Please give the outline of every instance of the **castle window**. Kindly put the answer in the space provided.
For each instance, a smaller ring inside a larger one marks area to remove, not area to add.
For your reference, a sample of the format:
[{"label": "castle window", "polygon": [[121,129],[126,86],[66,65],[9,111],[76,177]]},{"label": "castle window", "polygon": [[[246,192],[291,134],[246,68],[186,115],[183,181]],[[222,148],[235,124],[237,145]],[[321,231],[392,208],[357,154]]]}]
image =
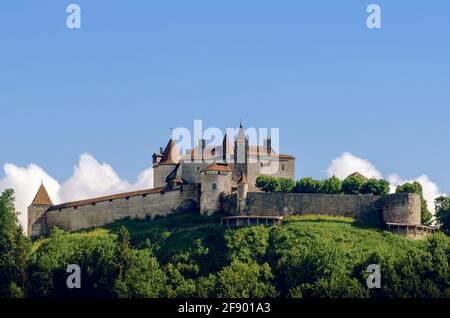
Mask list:
[{"label": "castle window", "polygon": [[92,206],[95,206],[97,204],[94,202],[93,201]]},{"label": "castle window", "polygon": [[129,197],[124,198],[127,200],[129,200]]},{"label": "castle window", "polygon": [[114,201],[111,199],[108,201],[111,203]]},{"label": "castle window", "polygon": [[75,211],[78,207],[76,206],[74,206]]},{"label": "castle window", "polygon": [[218,171],[218,175],[222,174],[220,173],[222,172]]},{"label": "castle window", "polygon": [[199,165],[198,167],[197,165],[197,171],[201,170],[200,169]]},{"label": "castle window", "polygon": [[282,164],[282,170],[286,169],[285,168],[284,164]]},{"label": "castle window", "polygon": [[216,190],[217,188],[217,187],[216,183],[212,183],[212,190]]},{"label": "castle window", "polygon": [[144,199],[147,195],[148,194],[143,194]]},{"label": "castle window", "polygon": [[261,165],[262,168],[264,165],[262,161],[260,165]]}]

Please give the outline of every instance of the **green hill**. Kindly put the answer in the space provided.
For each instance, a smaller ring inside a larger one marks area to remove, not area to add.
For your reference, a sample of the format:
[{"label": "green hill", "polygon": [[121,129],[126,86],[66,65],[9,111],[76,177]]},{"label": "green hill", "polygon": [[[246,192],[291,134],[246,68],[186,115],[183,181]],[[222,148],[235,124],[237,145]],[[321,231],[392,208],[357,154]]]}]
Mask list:
[{"label": "green hill", "polygon": [[[450,296],[450,238],[441,234],[435,234],[424,240],[413,240],[377,229],[359,227],[350,219],[341,217],[293,216],[286,219],[282,226],[258,226],[239,228],[227,228],[220,225],[220,216],[205,217],[195,213],[172,215],[151,220],[125,220],[92,230],[69,234],[56,230],[48,237],[34,243],[34,278],[44,278],[50,282],[37,292],[38,296],[64,295],[142,297],[446,297]],[[61,280],[67,264],[80,263],[85,279],[85,286],[82,290],[68,292]],[[369,289],[366,284],[368,274],[366,270],[369,264],[379,264],[381,272],[381,288]],[[130,239],[128,244],[127,233],[121,227],[127,227]]]}]

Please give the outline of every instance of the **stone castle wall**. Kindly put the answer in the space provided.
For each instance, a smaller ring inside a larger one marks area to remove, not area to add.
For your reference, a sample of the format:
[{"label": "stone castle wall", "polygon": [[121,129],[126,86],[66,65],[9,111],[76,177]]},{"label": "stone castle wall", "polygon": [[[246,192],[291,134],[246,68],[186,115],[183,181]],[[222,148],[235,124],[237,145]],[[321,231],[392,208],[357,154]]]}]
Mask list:
[{"label": "stone castle wall", "polygon": [[131,196],[127,199],[125,198],[115,199],[111,201],[98,202],[93,204],[64,208],[60,210],[51,210],[46,212],[43,217],[45,220],[38,220],[33,230],[34,235],[43,234],[43,230],[37,234],[37,228],[45,221],[47,231],[55,226],[68,231],[73,231],[100,226],[125,218],[138,219],[143,219],[147,217],[164,216],[169,214],[176,210],[197,210],[199,205],[199,196],[198,185],[184,185],[181,190],[168,191],[164,193],[153,193],[145,195]]},{"label": "stone castle wall", "polygon": [[[341,195],[319,194],[276,193],[249,192],[247,195],[246,206],[242,214],[266,216],[311,215],[326,215],[350,217],[372,224],[397,223],[413,224],[416,225],[420,224],[420,197],[415,194],[392,194],[384,196],[364,195]],[[223,197],[222,204],[222,210],[226,213],[234,215],[238,213],[236,205],[237,199],[235,195]]]}]

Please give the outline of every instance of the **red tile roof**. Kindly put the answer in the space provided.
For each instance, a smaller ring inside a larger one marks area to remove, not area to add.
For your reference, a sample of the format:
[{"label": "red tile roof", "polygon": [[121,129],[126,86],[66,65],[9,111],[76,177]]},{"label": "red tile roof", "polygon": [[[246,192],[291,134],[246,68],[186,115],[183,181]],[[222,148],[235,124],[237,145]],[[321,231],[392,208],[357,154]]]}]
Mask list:
[{"label": "red tile roof", "polygon": [[35,197],[32,203],[32,205],[53,205],[53,204],[43,184],[41,184]]},{"label": "red tile roof", "polygon": [[89,199],[69,202],[56,205],[52,206],[49,210],[56,210],[68,208],[78,206],[82,206],[102,202],[130,197],[151,194],[156,193],[160,193],[165,187],[158,188],[148,189],[136,191],[117,194],[105,196]]},{"label": "red tile roof", "polygon": [[231,171],[230,167],[226,164],[220,163],[214,163],[210,165],[205,169],[201,171],[203,172],[206,171],[218,171],[231,172]]}]

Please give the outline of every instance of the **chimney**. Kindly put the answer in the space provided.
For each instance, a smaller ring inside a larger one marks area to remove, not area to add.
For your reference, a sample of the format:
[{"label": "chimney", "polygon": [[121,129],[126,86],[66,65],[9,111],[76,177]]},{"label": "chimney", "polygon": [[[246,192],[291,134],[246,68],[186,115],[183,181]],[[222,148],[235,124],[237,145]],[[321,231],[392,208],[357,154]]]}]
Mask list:
[{"label": "chimney", "polygon": [[201,150],[202,158],[204,157],[204,153],[206,146],[206,141],[205,139],[201,139],[200,142],[201,146]]},{"label": "chimney", "polygon": [[271,138],[265,138],[264,141],[264,146],[266,150],[268,155],[271,155],[272,151],[271,140]]}]

